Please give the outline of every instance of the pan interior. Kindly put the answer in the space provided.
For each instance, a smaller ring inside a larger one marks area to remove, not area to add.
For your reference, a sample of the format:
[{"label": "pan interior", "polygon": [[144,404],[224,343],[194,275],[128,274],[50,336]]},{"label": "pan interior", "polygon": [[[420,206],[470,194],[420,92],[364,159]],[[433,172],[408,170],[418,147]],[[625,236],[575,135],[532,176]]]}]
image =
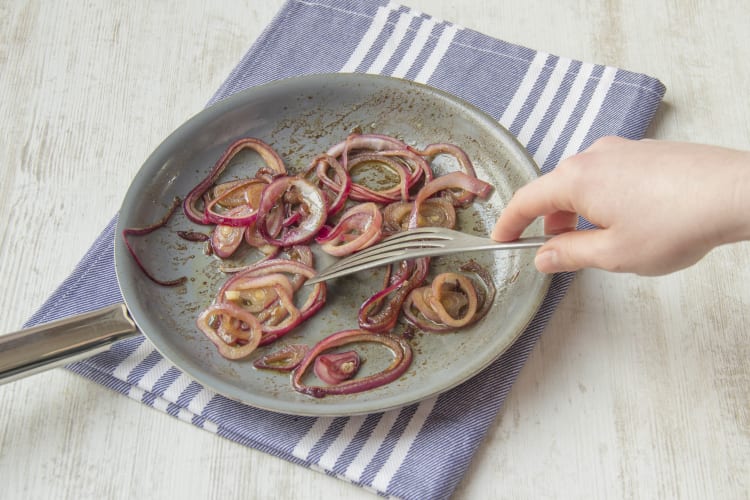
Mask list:
[{"label": "pan interior", "polygon": [[[228,397],[261,408],[298,415],[349,415],[375,412],[409,404],[443,392],[472,377],[503,353],[524,329],[540,305],[550,280],[534,270],[532,250],[475,253],[471,256],[492,272],[498,292],[489,314],[476,325],[456,333],[440,334],[418,333],[413,340],[415,356],[410,370],[395,383],[364,393],[315,399],[293,391],[288,375],[252,368],[256,354],[244,361],[226,361],[195,326],[195,318],[211,301],[227,275],[219,271],[219,260],[204,253],[204,244],[187,242],[176,235],[177,230],[207,231],[211,228],[190,223],[179,210],[166,227],[147,236],[131,238],[131,242],[149,269],[161,278],[188,277],[187,285],[171,288],[159,287],[142,275],[118,236],[125,227],[142,227],[160,218],[175,196],[183,197],[204,178],[227,146],[240,137],[254,136],[270,144],[283,158],[290,173],[304,170],[315,156],[355,131],[393,135],[418,148],[437,142],[452,142],[465,150],[474,163],[478,177],[496,186],[491,198],[460,211],[459,229],[486,236],[513,192],[539,174],[532,160],[511,135],[491,118],[463,102],[434,89],[403,80],[369,75],[312,75],[278,82],[243,91],[201,112],[169,136],[143,165],[127,194],[120,211],[115,249],[117,273],[123,295],[137,326],[166,358],[200,383]],[[357,310],[363,301],[377,290],[383,271],[372,270],[328,283],[328,302],[316,316],[275,343],[258,351],[259,355],[289,343],[313,343],[333,332],[357,327]],[[252,154],[240,155],[226,175],[251,176],[259,161]],[[369,346],[364,352],[364,366],[373,371],[390,360],[390,352]],[[434,258],[433,271],[452,269],[469,259],[468,255]],[[438,169],[454,169],[448,157],[438,157]],[[319,269],[331,262],[331,258],[316,252]],[[540,234],[543,228],[536,222],[527,234]],[[240,260],[251,261],[260,255],[244,252]]]}]

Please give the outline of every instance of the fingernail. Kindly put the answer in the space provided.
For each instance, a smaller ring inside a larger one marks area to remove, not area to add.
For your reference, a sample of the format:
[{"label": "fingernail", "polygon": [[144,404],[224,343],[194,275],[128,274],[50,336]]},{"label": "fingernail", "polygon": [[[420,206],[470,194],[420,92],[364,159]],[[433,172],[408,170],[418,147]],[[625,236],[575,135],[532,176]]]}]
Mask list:
[{"label": "fingernail", "polygon": [[553,249],[547,249],[536,254],[535,261],[535,265],[540,272],[547,273],[551,273],[556,272],[559,267],[559,260],[557,252]]}]

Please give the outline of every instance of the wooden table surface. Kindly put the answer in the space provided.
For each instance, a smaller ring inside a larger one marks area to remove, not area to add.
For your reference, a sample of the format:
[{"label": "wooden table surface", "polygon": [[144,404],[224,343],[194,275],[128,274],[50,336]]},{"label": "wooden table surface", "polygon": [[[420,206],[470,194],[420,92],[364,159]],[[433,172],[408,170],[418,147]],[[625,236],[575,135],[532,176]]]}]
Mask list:
[{"label": "wooden table surface", "polygon": [[[582,271],[549,324],[454,498],[748,498],[750,483],[750,246],[744,243],[718,249],[693,268],[660,279]],[[203,0],[56,2],[1,0],[0,5],[0,247],[0,332],[18,329],[71,270],[116,211],[131,180],[144,160],[166,135],[201,108],[279,8],[283,1]],[[0,498],[369,498],[372,493],[207,433],[59,368],[0,388]],[[493,2],[485,0],[403,0],[409,6],[505,40],[568,57],[626,68],[658,77],[669,90],[648,136],[750,148],[750,31],[750,3],[729,1],[651,0]]]}]

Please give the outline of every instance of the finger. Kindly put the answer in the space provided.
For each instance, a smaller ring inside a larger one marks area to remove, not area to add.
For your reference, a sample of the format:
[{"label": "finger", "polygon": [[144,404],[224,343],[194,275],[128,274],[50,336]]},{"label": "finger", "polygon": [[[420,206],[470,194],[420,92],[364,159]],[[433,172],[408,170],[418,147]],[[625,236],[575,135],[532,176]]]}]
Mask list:
[{"label": "finger", "polygon": [[574,271],[590,267],[611,270],[618,270],[608,245],[609,237],[606,230],[595,229],[591,230],[569,232],[555,236],[539,249],[535,259],[535,265],[540,272],[547,273]]},{"label": "finger", "polygon": [[622,145],[632,141],[629,139],[617,136],[605,136],[598,139],[591,144],[585,151],[589,152],[594,151],[608,150],[612,148],[622,146]]},{"label": "finger", "polygon": [[572,231],[576,229],[578,219],[578,215],[573,212],[554,212],[554,213],[546,215],[544,221],[545,234],[549,234],[552,235]]},{"label": "finger", "polygon": [[492,231],[491,237],[498,241],[510,241],[518,238],[526,227],[538,217],[558,212],[576,212],[571,196],[571,190],[566,176],[559,175],[556,170],[535,180],[518,190],[502,212]]}]

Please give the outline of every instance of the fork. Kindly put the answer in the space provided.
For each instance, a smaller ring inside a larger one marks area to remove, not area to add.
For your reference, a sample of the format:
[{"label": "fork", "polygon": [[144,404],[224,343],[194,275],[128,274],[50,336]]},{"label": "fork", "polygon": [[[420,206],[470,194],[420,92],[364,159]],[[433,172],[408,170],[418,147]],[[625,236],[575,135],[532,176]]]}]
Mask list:
[{"label": "fork", "polygon": [[306,281],[307,285],[344,276],[375,267],[386,265],[398,261],[430,256],[436,256],[483,250],[506,250],[539,247],[553,236],[528,237],[509,242],[500,243],[490,239],[440,227],[424,227],[401,232],[387,238],[373,246],[344,258],[331,265],[312,278]]}]

